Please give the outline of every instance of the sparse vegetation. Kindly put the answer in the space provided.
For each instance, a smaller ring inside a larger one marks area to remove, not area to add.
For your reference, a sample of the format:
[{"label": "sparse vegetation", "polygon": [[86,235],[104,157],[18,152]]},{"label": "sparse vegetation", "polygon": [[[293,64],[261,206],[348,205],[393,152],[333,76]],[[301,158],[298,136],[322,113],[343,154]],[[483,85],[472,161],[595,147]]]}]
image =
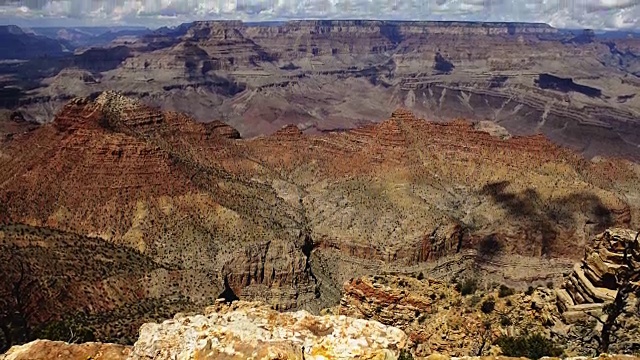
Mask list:
[{"label": "sparse vegetation", "polygon": [[62,320],[58,321],[54,321],[47,323],[34,333],[34,338],[41,339],[46,339],[56,341],[62,341],[72,343],[80,343],[96,341],[94,330],[90,328],[75,324],[70,321],[65,321]]},{"label": "sparse vegetation", "polygon": [[483,299],[478,295],[475,295],[471,297],[469,302],[470,306],[474,307],[475,306]]},{"label": "sparse vegetation", "polygon": [[505,356],[516,357],[526,357],[530,359],[539,359],[546,356],[556,357],[561,355],[563,351],[556,346],[554,342],[540,334],[527,334],[520,336],[502,336],[495,341],[495,344],[499,346]]},{"label": "sparse vegetation", "polygon": [[503,326],[509,326],[513,325],[513,323],[511,319],[507,316],[506,315],[502,315],[500,318],[500,324]]}]

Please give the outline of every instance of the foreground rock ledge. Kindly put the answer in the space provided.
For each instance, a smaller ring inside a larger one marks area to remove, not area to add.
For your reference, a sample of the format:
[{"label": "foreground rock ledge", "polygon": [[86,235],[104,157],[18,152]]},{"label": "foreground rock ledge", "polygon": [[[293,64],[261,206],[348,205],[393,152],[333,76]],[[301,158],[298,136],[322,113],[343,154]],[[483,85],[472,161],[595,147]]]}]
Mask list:
[{"label": "foreground rock ledge", "polygon": [[[57,342],[39,341],[11,348],[2,360],[33,359],[106,359],[156,360],[217,359],[223,360],[272,359],[310,360],[315,359],[397,359],[400,351],[405,347],[407,338],[402,330],[373,321],[357,319],[344,316],[314,316],[305,311],[280,313],[258,303],[235,302],[230,306],[220,303],[206,309],[204,315],[187,316],[179,314],[161,324],[149,323],[141,326],[139,339],[131,350],[116,345],[96,344],[71,345]],[[99,354],[108,352],[108,356]]]}]

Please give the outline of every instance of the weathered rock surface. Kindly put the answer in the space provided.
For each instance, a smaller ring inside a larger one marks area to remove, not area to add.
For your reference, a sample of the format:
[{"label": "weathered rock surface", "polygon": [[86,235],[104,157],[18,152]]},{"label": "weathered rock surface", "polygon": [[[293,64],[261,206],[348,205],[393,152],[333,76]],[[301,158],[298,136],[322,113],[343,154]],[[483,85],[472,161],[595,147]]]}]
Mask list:
[{"label": "weathered rock surface", "polygon": [[[72,360],[149,360],[189,359],[270,360],[280,359],[297,360],[310,359],[314,360],[343,359],[396,360],[401,353],[410,350],[416,353],[415,329],[402,322],[414,335],[408,337],[401,329],[370,320],[364,320],[342,315],[314,316],[304,311],[285,313],[280,313],[261,303],[237,301],[227,305],[221,299],[200,314],[194,315],[176,314],[173,319],[158,323],[148,323],[141,326],[139,338],[132,347],[112,344],[93,343],[77,344],[39,340],[24,345],[14,346],[6,353],[0,356],[1,360],[45,360],[62,358]],[[419,317],[427,316],[424,327],[431,328],[431,323],[457,323],[461,333],[459,337],[450,338],[455,331],[441,326],[438,333],[429,336],[431,342],[467,343],[492,341],[493,336],[504,332],[497,327],[493,330],[474,326],[480,316],[472,305],[464,314],[456,314],[456,305],[441,306],[445,298],[429,296],[433,305],[428,312]],[[431,345],[422,348],[423,355],[413,358],[431,360],[472,360],[511,359],[503,356],[452,356],[450,351],[439,352],[443,348]],[[417,301],[424,293],[402,299],[403,293],[392,291],[388,294],[392,297],[400,296],[399,313],[406,311],[411,303],[421,302],[425,304],[425,299]],[[600,355],[599,360],[637,360],[637,357],[625,355]],[[424,279],[425,288],[445,290],[444,284]],[[381,293],[388,290],[397,284],[377,282],[374,288]],[[527,308],[518,303],[516,313],[540,311],[539,307],[531,305]],[[512,316],[513,310],[503,309],[499,304],[494,311],[504,316]],[[517,327],[526,326],[528,331],[535,331],[529,323],[518,323]],[[495,320],[486,314],[482,327]],[[543,294],[538,292],[531,295],[532,302],[537,299]],[[373,295],[373,301],[379,306],[380,296]],[[408,278],[395,278],[401,281],[412,281]],[[403,290],[415,290],[413,284]],[[518,296],[506,299],[518,302]],[[566,359],[592,359],[587,357],[573,358]],[[443,319],[435,318],[439,315],[444,315]],[[418,354],[422,344],[418,343]]]},{"label": "weathered rock surface", "polygon": [[134,346],[130,360],[144,359],[279,359],[395,359],[406,344],[406,335],[399,329],[372,321],[360,320],[342,316],[314,316],[304,311],[289,313],[279,313],[269,308],[252,303],[236,302],[229,306],[222,304],[207,309],[204,315],[188,316],[178,315],[173,319],[160,324],[145,324],[140,331],[140,337]]},{"label": "weathered rock surface", "polygon": [[59,342],[37,341],[10,349],[0,360],[52,359],[62,357],[66,359],[127,360],[211,359],[248,360],[287,359],[291,360],[314,359],[360,359],[383,360],[396,359],[406,344],[407,338],[402,330],[376,322],[340,316],[314,316],[304,311],[289,313],[280,313],[262,304],[257,303],[235,302],[228,306],[220,301],[217,305],[207,308],[203,315],[187,316],[179,313],[173,319],[158,323],[145,323],[140,330],[140,337],[132,348],[117,345],[92,343],[73,345]]},{"label": "weathered rock surface", "polygon": [[131,347],[113,344],[92,343],[76,344],[70,344],[62,342],[57,342],[45,340],[37,340],[27,344],[13,347],[6,353],[0,356],[0,360],[51,360],[55,359],[76,360],[123,360],[128,359],[131,352]]}]

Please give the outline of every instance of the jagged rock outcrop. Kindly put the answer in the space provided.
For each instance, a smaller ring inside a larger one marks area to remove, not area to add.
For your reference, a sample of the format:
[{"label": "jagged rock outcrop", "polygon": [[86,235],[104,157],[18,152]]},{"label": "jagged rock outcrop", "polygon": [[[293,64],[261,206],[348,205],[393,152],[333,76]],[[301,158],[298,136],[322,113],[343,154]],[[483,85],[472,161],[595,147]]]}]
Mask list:
[{"label": "jagged rock outcrop", "polygon": [[[558,290],[559,305],[564,312],[565,318],[570,321],[573,316],[577,316],[585,311],[593,312],[601,310],[606,304],[610,303],[615,299],[619,284],[617,278],[619,272],[629,270],[624,260],[626,243],[636,243],[634,249],[640,249],[638,242],[637,231],[622,229],[610,229],[596,237],[593,243],[586,248],[584,260],[575,264],[573,271],[566,281],[562,289]],[[630,260],[635,266],[636,272],[631,281],[635,287],[640,288],[640,256],[637,251],[628,253]]]},{"label": "jagged rock outcrop", "polygon": [[612,327],[605,331],[614,339],[609,349],[618,352],[631,352],[640,347],[640,245],[637,231],[625,229],[609,229],[594,238],[593,243],[586,248],[584,259],[575,265],[572,273],[567,278],[562,288],[557,290],[558,306],[565,322],[574,325],[570,339],[577,346],[594,347],[596,343],[600,346],[605,326]]}]

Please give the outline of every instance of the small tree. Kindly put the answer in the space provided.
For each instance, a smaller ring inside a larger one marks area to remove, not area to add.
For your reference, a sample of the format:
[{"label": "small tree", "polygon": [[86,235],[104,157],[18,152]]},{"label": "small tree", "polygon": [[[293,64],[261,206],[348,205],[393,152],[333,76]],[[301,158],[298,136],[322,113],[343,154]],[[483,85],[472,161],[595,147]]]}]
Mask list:
[{"label": "small tree", "polygon": [[474,294],[477,290],[478,286],[478,282],[477,279],[473,278],[465,278],[462,283],[458,282],[457,282],[455,287],[457,291],[458,291],[463,295],[469,295]]},{"label": "small tree", "polygon": [[43,320],[42,305],[49,299],[60,298],[62,291],[53,292],[51,291],[45,292],[39,279],[35,274],[34,266],[18,256],[16,248],[8,248],[2,255],[9,256],[0,261],[6,260],[8,264],[14,265],[15,271],[7,273],[0,287],[0,354],[14,345],[32,341],[35,330],[34,324],[38,323],[42,324],[51,321],[53,314]]},{"label": "small tree", "polygon": [[0,352],[4,352],[14,344],[26,342],[31,339],[31,334],[30,323],[35,314],[32,304],[32,296],[36,290],[38,283],[36,279],[31,276],[31,271],[30,266],[11,254],[9,261],[17,265],[18,271],[16,275],[9,274],[5,280],[6,282],[0,291],[0,330],[2,333],[3,343],[0,343]]}]

